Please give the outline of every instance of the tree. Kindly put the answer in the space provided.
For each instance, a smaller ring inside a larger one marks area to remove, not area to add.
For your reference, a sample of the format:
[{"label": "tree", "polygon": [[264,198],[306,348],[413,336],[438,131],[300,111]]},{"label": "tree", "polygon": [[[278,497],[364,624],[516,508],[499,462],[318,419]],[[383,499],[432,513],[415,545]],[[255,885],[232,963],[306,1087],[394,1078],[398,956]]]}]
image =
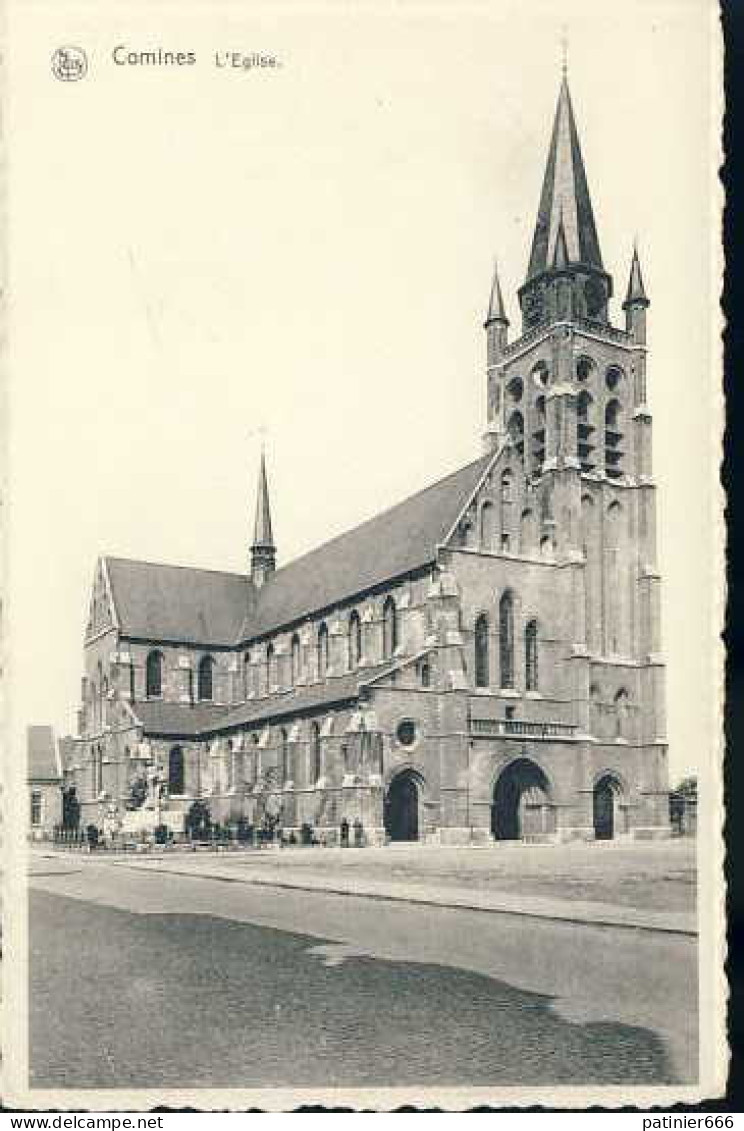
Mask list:
[{"label": "tree", "polygon": [[693,775],[684,778],[679,784],[673,792],[678,794],[688,800],[697,801],[697,777]]},{"label": "tree", "polygon": [[66,830],[75,830],[79,827],[80,815],[80,803],[77,797],[75,786],[70,786],[62,790],[62,828]]},{"label": "tree", "polygon": [[136,810],[142,807],[146,799],[148,790],[146,778],[141,774],[130,782],[129,789],[129,796],[126,803],[126,807],[128,811]]},{"label": "tree", "polygon": [[193,839],[207,839],[209,835],[211,827],[211,819],[209,809],[205,802],[199,800],[195,800],[190,807],[185,817],[185,832]]}]

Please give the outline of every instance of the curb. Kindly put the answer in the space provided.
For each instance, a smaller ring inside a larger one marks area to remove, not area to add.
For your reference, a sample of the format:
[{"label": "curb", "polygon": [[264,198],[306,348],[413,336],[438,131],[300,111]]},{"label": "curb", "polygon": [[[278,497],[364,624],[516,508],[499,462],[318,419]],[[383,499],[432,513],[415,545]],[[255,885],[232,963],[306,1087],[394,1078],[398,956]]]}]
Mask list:
[{"label": "curb", "polygon": [[205,879],[218,882],[270,887],[280,889],[361,898],[491,914],[507,915],[580,925],[650,932],[697,939],[697,928],[652,923],[600,915],[595,917],[560,911],[552,912],[527,908],[523,909],[506,906],[484,905],[455,898],[451,900],[434,898],[416,894],[386,891],[352,890],[343,887],[307,885],[297,881],[261,877],[231,876],[210,872],[195,872],[173,868],[159,869],[150,865],[122,860],[110,862],[115,866],[156,875],[170,874],[192,879]]}]

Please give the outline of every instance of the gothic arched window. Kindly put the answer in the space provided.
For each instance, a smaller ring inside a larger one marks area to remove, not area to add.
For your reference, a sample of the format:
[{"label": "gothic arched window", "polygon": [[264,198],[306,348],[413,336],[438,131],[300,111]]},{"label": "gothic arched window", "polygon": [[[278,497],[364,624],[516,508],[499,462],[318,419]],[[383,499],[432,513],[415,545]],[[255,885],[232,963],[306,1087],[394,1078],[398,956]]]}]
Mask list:
[{"label": "gothic arched window", "polygon": [[595,443],[594,430],[594,404],[592,396],[586,389],[582,389],[577,399],[577,441],[578,457],[583,471],[587,472],[592,470],[594,466],[594,459],[593,454]]},{"label": "gothic arched window", "polygon": [[513,477],[510,469],[506,469],[501,476],[500,487],[501,548],[505,552],[509,552],[512,527]]},{"label": "gothic arched window", "polygon": [[517,452],[522,457],[524,453],[524,419],[521,411],[514,411],[510,416],[507,425],[507,431]]},{"label": "gothic arched window", "polygon": [[250,653],[246,652],[243,656],[243,696],[246,701],[248,698],[250,687]]},{"label": "gothic arched window", "polygon": [[587,381],[594,367],[594,363],[591,358],[584,355],[578,358],[576,362],[576,375],[577,381],[583,383]]},{"label": "gothic arched window", "polygon": [[532,474],[537,476],[541,474],[545,456],[545,426],[545,416],[546,412],[545,403],[545,396],[541,394],[535,399],[532,438]]},{"label": "gothic arched window", "polygon": [[181,746],[173,746],[169,752],[168,771],[168,790],[170,794],[177,795],[184,794],[185,788],[184,755]]},{"label": "gothic arched window", "polygon": [[291,779],[291,770],[289,750],[288,735],[287,730],[283,728],[280,733],[280,766],[282,783],[284,784]]},{"label": "gothic arched window", "polygon": [[605,470],[608,477],[616,478],[622,475],[622,429],[621,414],[622,410],[620,402],[614,398],[607,403],[605,411]]},{"label": "gothic arched window", "polygon": [[298,680],[300,673],[300,638],[296,632],[291,639],[291,683],[294,687]]},{"label": "gothic arched window", "polygon": [[198,699],[201,701],[210,701],[213,697],[213,675],[214,661],[211,655],[206,655],[201,658],[198,668]]},{"label": "gothic arched window", "polygon": [[526,626],[525,631],[525,686],[527,691],[537,691],[538,687],[538,626],[536,620],[530,620]]},{"label": "gothic arched window", "polygon": [[251,783],[255,786],[258,782],[260,774],[260,758],[259,735],[254,731],[251,735],[251,743],[249,751],[249,771]]},{"label": "gothic arched window", "polygon": [[622,369],[617,366],[611,366],[607,371],[605,377],[605,383],[608,390],[612,392],[618,390],[624,382],[624,375]]},{"label": "gothic arched window", "polygon": [[349,620],[348,635],[348,667],[353,670],[359,665],[362,654],[362,632],[361,621],[358,613],[356,610],[351,613]]},{"label": "gothic arched window", "polygon": [[320,779],[322,775],[322,757],[321,734],[319,723],[313,722],[311,729],[311,780],[312,784],[316,784]]},{"label": "gothic arched window", "polygon": [[487,688],[490,682],[489,663],[489,628],[488,619],[485,614],[480,614],[475,623],[474,641],[475,649],[475,686],[479,688]]},{"label": "gothic arched window", "polygon": [[546,361],[540,361],[532,368],[532,377],[534,382],[540,387],[546,387],[549,380],[549,370]]},{"label": "gothic arched window", "polygon": [[529,507],[522,512],[520,523],[520,551],[524,556],[535,552],[536,548],[537,534],[536,522],[534,513]]},{"label": "gothic arched window", "polygon": [[146,697],[153,698],[161,697],[162,693],[162,677],[163,655],[158,651],[153,651],[148,654],[146,662]]},{"label": "gothic arched window", "polygon": [[385,602],[383,608],[383,659],[391,659],[398,645],[398,618],[396,604],[392,597],[388,597]]},{"label": "gothic arched window", "polygon": [[524,387],[521,377],[516,376],[510,380],[507,388],[507,392],[511,403],[518,404],[522,399]]},{"label": "gothic arched window", "polygon": [[514,688],[514,631],[513,596],[507,591],[502,596],[499,603],[499,644],[500,666],[500,688]]},{"label": "gothic arched window", "polygon": [[273,683],[273,672],[274,650],[273,644],[269,642],[266,647],[265,662],[265,672],[266,694],[270,694]]},{"label": "gothic arched window", "polygon": [[97,695],[97,700],[95,706],[96,718],[97,722],[96,729],[102,729],[104,718],[103,706],[104,690],[103,679],[104,681],[102,663],[99,659],[97,666],[98,681],[97,686],[98,690]]},{"label": "gothic arched window", "polygon": [[317,642],[317,663],[318,679],[324,679],[327,673],[329,652],[328,629],[326,624],[322,623],[318,629]]},{"label": "gothic arched window", "polygon": [[481,508],[480,517],[480,545],[482,550],[491,551],[494,547],[494,510],[493,505],[489,502],[485,502]]},{"label": "gothic arched window", "polygon": [[620,688],[616,694],[614,699],[615,717],[615,738],[621,738],[626,737],[626,729],[628,705],[628,694],[625,688]]},{"label": "gothic arched window", "polygon": [[512,485],[513,479],[511,469],[506,469],[501,476],[501,503],[510,503],[512,500]]}]

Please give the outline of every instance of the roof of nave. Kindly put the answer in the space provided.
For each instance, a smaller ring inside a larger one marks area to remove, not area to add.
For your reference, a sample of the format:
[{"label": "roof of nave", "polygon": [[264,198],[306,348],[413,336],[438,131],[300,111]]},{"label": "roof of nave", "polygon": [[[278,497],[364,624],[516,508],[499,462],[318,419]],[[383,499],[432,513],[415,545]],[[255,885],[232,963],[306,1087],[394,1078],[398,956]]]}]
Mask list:
[{"label": "roof of nave", "polygon": [[155,700],[146,700],[132,705],[133,713],[142,725],[145,733],[159,735],[193,737],[222,725],[230,712],[230,707],[208,703],[190,704],[172,703]]},{"label": "roof of nave", "polygon": [[27,729],[27,779],[31,782],[56,782],[60,780],[61,774],[53,727],[48,725],[29,725]]},{"label": "roof of nave", "polygon": [[356,699],[362,687],[387,671],[392,671],[397,665],[389,661],[384,664],[348,673],[319,684],[296,687],[284,693],[260,701],[246,703],[234,708],[220,724],[220,729],[259,723],[289,715],[310,712],[332,704]]},{"label": "roof of nave", "polygon": [[437,546],[443,542],[463,506],[467,504],[491,456],[483,456],[391,508],[274,571],[256,592],[245,575],[158,564],[119,558],[106,558],[111,588],[123,636],[172,643],[192,643],[205,646],[232,646],[271,632],[399,576],[404,575],[435,560]]},{"label": "roof of nave", "polygon": [[396,577],[402,576],[435,560],[437,546],[444,541],[459,512],[468,501],[491,456],[484,456],[367,521],[283,566],[270,576],[259,591],[255,607],[246,617],[241,634],[245,640],[268,633],[318,610],[322,610]]},{"label": "roof of nave", "polygon": [[249,726],[300,713],[311,712],[333,704],[357,699],[361,687],[398,666],[389,661],[384,664],[345,674],[324,683],[297,687],[269,698],[230,707],[207,704],[183,704],[149,700],[136,703],[132,709],[146,734],[188,738],[195,738],[237,727]]},{"label": "roof of nave", "polygon": [[229,645],[237,639],[248,602],[248,583],[246,575],[109,557],[106,561],[114,601],[123,635],[148,640],[177,643],[189,642],[207,646]]}]

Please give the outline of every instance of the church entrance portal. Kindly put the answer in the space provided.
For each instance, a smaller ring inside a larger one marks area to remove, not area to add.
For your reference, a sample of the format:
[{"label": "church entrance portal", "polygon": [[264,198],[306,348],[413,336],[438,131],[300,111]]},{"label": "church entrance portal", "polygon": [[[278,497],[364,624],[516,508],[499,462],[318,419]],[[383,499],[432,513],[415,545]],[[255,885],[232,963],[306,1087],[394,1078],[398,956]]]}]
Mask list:
[{"label": "church entrance portal", "polygon": [[495,840],[516,840],[553,832],[553,813],[549,798],[549,785],[543,772],[537,764],[525,758],[514,761],[502,771],[495,785],[492,808],[491,830]]},{"label": "church entrance portal", "polygon": [[385,831],[392,841],[416,841],[419,836],[419,811],[421,782],[418,775],[408,769],[396,775],[390,784],[385,809]]},{"label": "church entrance portal", "polygon": [[604,777],[595,785],[593,793],[593,817],[595,837],[598,840],[609,840],[614,838],[617,832],[617,804],[620,793],[620,786],[616,779],[608,775]]}]

